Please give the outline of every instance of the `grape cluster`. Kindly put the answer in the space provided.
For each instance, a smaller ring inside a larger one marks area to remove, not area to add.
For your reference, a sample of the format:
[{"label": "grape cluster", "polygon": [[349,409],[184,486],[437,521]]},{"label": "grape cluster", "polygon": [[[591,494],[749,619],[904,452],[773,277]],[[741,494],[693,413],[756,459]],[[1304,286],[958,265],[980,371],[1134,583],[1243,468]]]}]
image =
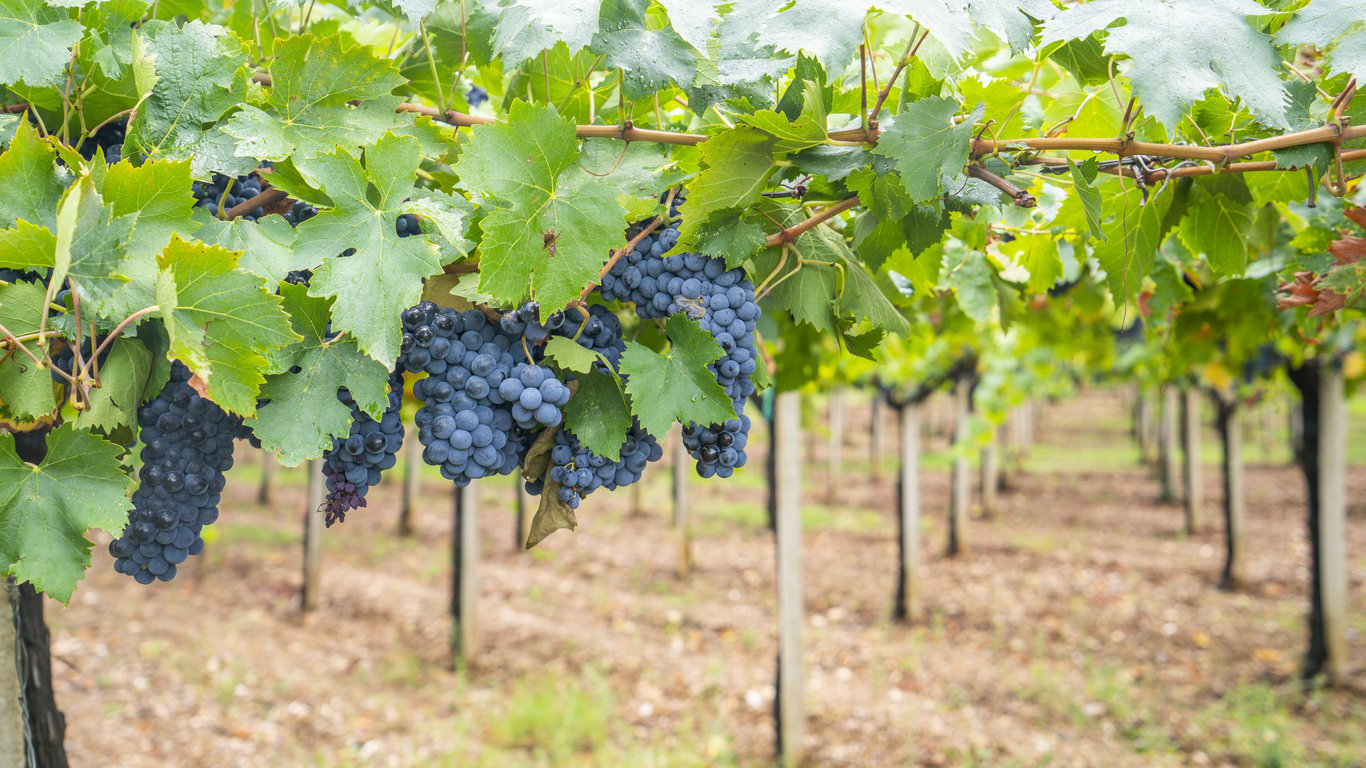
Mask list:
[{"label": "grape cluster", "polygon": [[346,511],[366,506],[367,489],[379,483],[381,473],[396,464],[396,454],[402,446],[404,431],[400,416],[403,387],[402,373],[391,374],[389,385],[388,404],[380,420],[373,419],[360,408],[346,388],[338,389],[337,398],[352,409],[352,424],[347,438],[334,438],[333,445],[323,456],[323,468],[328,492],[323,505],[326,526],[344,520]]},{"label": "grape cluster", "polygon": [[295,201],[291,207],[281,215],[290,226],[295,227],[317,215],[317,209],[313,206],[307,203],[300,201]]},{"label": "grape cluster", "polygon": [[[709,425],[687,424],[683,431],[684,446],[696,460],[699,475],[729,477],[736,467],[744,466],[750,419],[742,413],[746,399],[756,391],[751,377],[758,366],[754,332],[760,313],[752,283],[740,269],[727,269],[723,260],[688,252],[664,256],[678,241],[678,227],[675,223],[644,236],[627,256],[619,260],[603,279],[600,291],[606,299],[633,302],[641,318],[662,318],[682,313],[697,321],[704,332],[712,336],[725,354],[710,366],[718,382],[731,398],[738,417],[722,423]],[[627,234],[634,238],[645,226],[641,222]],[[675,213],[682,199],[674,199]]]},{"label": "grape cluster", "polygon": [[470,107],[476,108],[490,99],[486,89],[477,85],[473,85],[466,94],[466,101]]},{"label": "grape cluster", "polygon": [[143,444],[141,483],[132,498],[133,509],[122,535],[109,544],[109,552],[116,558],[115,569],[146,585],[157,579],[168,581],[174,577],[178,564],[203,550],[202,527],[217,520],[220,495],[225,484],[224,473],[232,464],[232,444],[242,421],[199,395],[188,383],[191,373],[182,363],[173,364],[170,380],[159,394],[138,409],[139,438]]},{"label": "grape cluster", "polygon": [[[547,477],[558,485],[557,499],[572,509],[577,509],[582,499],[599,488],[611,490],[627,486],[639,481],[647,464],[662,458],[663,450],[656,438],[643,430],[637,421],[633,425],[620,449],[619,459],[614,461],[598,455],[582,446],[575,435],[567,428],[562,428],[555,434],[555,443],[550,452],[550,466]],[[543,490],[540,479],[528,483],[528,492],[539,494]]]},{"label": "grape cluster", "polygon": [[440,466],[442,475],[462,486],[479,477],[513,472],[529,444],[530,431],[558,423],[570,393],[549,369],[526,360],[519,337],[502,330],[501,323],[492,323],[478,310],[459,312],[424,301],[402,312],[403,334],[399,364],[404,370],[429,374],[414,386],[414,393],[423,403],[415,418],[427,463]]},{"label": "grape cluster", "polygon": [[[262,185],[260,178],[253,174],[232,178],[223,174],[215,173],[211,182],[194,181],[192,191],[196,201],[195,206],[206,208],[213,212],[229,210],[261,193]],[[240,216],[242,218],[253,221],[265,215],[264,208],[258,207]]]}]

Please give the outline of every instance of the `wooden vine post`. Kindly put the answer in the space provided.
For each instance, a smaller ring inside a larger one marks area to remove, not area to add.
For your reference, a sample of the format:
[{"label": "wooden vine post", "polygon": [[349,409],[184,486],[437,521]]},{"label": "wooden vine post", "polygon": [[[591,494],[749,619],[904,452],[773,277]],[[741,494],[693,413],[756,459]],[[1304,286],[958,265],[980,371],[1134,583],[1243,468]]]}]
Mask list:
[{"label": "wooden vine post", "polygon": [[1178,439],[1179,441],[1178,422],[1179,395],[1173,384],[1165,384],[1162,388],[1162,398],[1161,421],[1159,431],[1159,462],[1158,466],[1161,489],[1159,499],[1159,503],[1170,504],[1176,500],[1175,488],[1177,469]]},{"label": "wooden vine post", "polygon": [[1191,536],[1204,528],[1203,510],[1203,468],[1200,454],[1201,448],[1199,391],[1194,387],[1189,387],[1182,393],[1182,413],[1181,436],[1183,456],[1184,500],[1184,532]]},{"label": "wooden vine post", "polygon": [[672,441],[672,479],[673,525],[679,535],[679,560],[678,571],[680,576],[686,576],[690,573],[692,565],[691,536],[691,527],[689,511],[689,475],[692,469],[692,461],[684,445],[680,431]]},{"label": "wooden vine post", "polygon": [[829,428],[827,452],[827,472],[826,501],[832,504],[837,502],[842,471],[842,452],[845,420],[844,393],[842,389],[836,388],[830,392],[828,400],[828,424]]},{"label": "wooden vine post", "polygon": [[477,615],[479,588],[478,571],[480,551],[478,519],[478,481],[471,481],[468,486],[455,488],[452,542],[452,581],[451,598],[453,666],[458,669],[469,665],[476,659],[479,649],[478,619]]},{"label": "wooden vine post", "polygon": [[805,721],[803,643],[803,591],[801,575],[802,549],[800,498],[801,478],[800,422],[801,408],[798,392],[788,391],[777,395],[773,415],[776,475],[775,487],[778,645],[775,705],[777,754],[784,765],[795,766],[801,764],[804,754]]},{"label": "wooden vine post", "polygon": [[998,495],[1000,483],[1000,464],[997,433],[993,432],[989,441],[982,449],[980,456],[980,476],[982,507],[982,513],[984,517],[993,517],[998,510]]},{"label": "wooden vine post", "polygon": [[1346,551],[1346,459],[1348,414],[1346,409],[1345,378],[1341,367],[1332,363],[1321,366],[1319,379],[1318,480],[1318,539],[1324,647],[1326,654],[1324,670],[1330,682],[1345,681],[1348,673],[1347,654],[1347,595],[1348,577]]},{"label": "wooden vine post", "polygon": [[419,495],[422,447],[419,441],[409,438],[403,450],[404,472],[402,493],[396,534],[401,537],[410,537],[414,531],[413,519]]},{"label": "wooden vine post", "polygon": [[870,473],[875,482],[881,479],[882,469],[882,451],[883,435],[885,428],[883,421],[885,417],[884,412],[885,400],[881,393],[875,389],[871,398],[870,417]]},{"label": "wooden vine post", "polygon": [[1244,546],[1245,499],[1243,481],[1242,409],[1238,400],[1218,398],[1218,424],[1222,446],[1223,503],[1225,535],[1225,562],[1219,582],[1220,589],[1235,590],[1245,583]]},{"label": "wooden vine post", "polygon": [[278,463],[274,455],[267,451],[261,451],[261,476],[257,496],[257,504],[264,506],[270,504],[275,476]]},{"label": "wooden vine post", "polygon": [[311,611],[317,607],[320,587],[321,549],[324,524],[323,515],[319,510],[324,500],[324,477],[322,473],[322,461],[315,459],[307,462],[305,466],[308,473],[307,499],[303,523],[303,579],[300,597],[300,606],[302,611]]},{"label": "wooden vine post", "polygon": [[959,378],[953,391],[953,415],[954,421],[950,503],[946,555],[950,557],[958,556],[966,551],[966,529],[969,507],[971,502],[970,475],[966,446],[969,421],[970,379],[966,376]]},{"label": "wooden vine post", "polygon": [[899,408],[900,434],[900,470],[898,482],[898,578],[893,615],[896,620],[913,620],[920,612],[920,587],[919,583],[921,499],[920,490],[920,430],[919,403],[911,402]]},{"label": "wooden vine post", "polygon": [[23,693],[16,632],[19,616],[19,590],[14,577],[5,580],[5,591],[4,611],[0,611],[0,766],[25,766],[27,747],[25,737],[27,715],[23,703]]}]

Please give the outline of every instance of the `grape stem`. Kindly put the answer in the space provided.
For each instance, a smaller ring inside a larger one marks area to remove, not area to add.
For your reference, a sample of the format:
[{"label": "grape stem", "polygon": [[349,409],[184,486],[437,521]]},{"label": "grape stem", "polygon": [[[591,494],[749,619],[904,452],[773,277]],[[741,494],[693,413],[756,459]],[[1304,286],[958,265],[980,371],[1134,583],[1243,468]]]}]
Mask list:
[{"label": "grape stem", "polygon": [[1036,206],[1037,202],[1034,196],[1003,178],[987,170],[985,166],[979,163],[972,163],[967,166],[968,175],[987,182],[1011,198],[1016,206],[1027,208],[1032,208]]},{"label": "grape stem", "polygon": [[288,194],[283,191],[275,188],[269,188],[223,212],[223,218],[230,220],[237,218],[259,207],[271,204],[285,198]]},{"label": "grape stem", "polygon": [[800,235],[826,221],[860,204],[859,196],[855,195],[827,208],[807,219],[789,228],[785,228],[767,238],[766,246],[775,247],[791,243]]}]

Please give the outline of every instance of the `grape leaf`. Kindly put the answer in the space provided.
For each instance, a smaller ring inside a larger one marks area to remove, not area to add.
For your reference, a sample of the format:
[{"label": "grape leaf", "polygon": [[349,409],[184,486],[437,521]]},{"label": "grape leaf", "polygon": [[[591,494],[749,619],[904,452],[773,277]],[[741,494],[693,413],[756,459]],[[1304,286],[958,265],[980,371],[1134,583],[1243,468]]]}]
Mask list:
[{"label": "grape leaf", "polygon": [[435,8],[439,0],[393,0],[395,6],[405,14],[413,25],[419,25]]},{"label": "grape leaf", "polygon": [[270,70],[272,78],[263,107],[246,105],[224,125],[224,130],[238,140],[236,154],[243,157],[282,160],[289,156],[298,161],[335,151],[338,146],[357,147],[369,144],[400,124],[394,110],[401,100],[390,92],[404,81],[391,60],[377,56],[371,46],[351,43],[340,34],[323,37],[305,34],[277,42]]},{"label": "grape leaf", "polygon": [[500,201],[482,222],[483,237],[480,246],[480,290],[509,305],[522,301],[529,283],[544,317],[566,306],[588,284],[595,281],[610,249],[624,245],[625,214],[607,185],[567,184],[563,174],[578,160],[579,152],[574,126],[556,114],[552,107],[533,107],[519,101],[513,104],[507,123],[476,127],[455,168],[464,185],[479,196]]},{"label": "grape leaf", "polygon": [[803,107],[799,117],[790,120],[785,114],[772,110],[765,110],[741,117],[741,121],[771,135],[776,139],[775,152],[785,154],[824,144],[826,137],[826,113],[820,88],[816,83],[807,81],[804,86]]},{"label": "grape leaf", "polygon": [[717,6],[723,4],[714,0],[660,0],[660,4],[664,7],[673,28],[680,37],[699,51],[705,51],[713,27],[720,17]]},{"label": "grape leaf", "polygon": [[247,416],[254,415],[268,352],[298,341],[281,306],[281,299],[270,292],[262,279],[237,269],[238,255],[218,246],[186,242],[175,235],[159,257],[160,272],[156,283],[159,311],[170,337],[170,355],[186,364],[206,385],[208,397],[227,410]]},{"label": "grape leaf", "polygon": [[216,125],[225,114],[247,99],[247,85],[252,75],[245,46],[230,30],[194,20],[180,28],[160,22],[151,22],[143,28],[149,35],[148,54],[154,63],[155,79],[140,84],[144,98],[128,127],[123,151],[149,159],[190,160],[194,176],[202,178],[215,170],[234,176],[251,171],[257,165],[254,159],[235,157],[235,141]]},{"label": "grape leaf", "polygon": [[648,3],[637,0],[606,0],[602,7],[601,29],[593,39],[590,50],[602,55],[605,66],[622,69],[626,98],[639,99],[652,96],[671,82],[681,87],[689,85],[694,77],[696,63],[694,53],[672,28],[652,29],[646,24],[645,10]]},{"label": "grape leaf", "polygon": [[1260,121],[1273,128],[1288,129],[1284,86],[1277,73],[1281,61],[1269,39],[1247,23],[1246,17],[1268,14],[1269,10],[1250,0],[1096,0],[1049,13],[1041,39],[1042,44],[1086,37],[1105,30],[1104,48],[1107,53],[1129,56],[1132,62],[1126,73],[1134,92],[1148,113],[1173,133],[1189,108],[1211,88],[1223,88],[1229,96],[1241,99]]},{"label": "grape leaf", "polygon": [[612,461],[619,461],[621,448],[632,425],[632,417],[621,382],[613,376],[598,370],[578,377],[578,389],[565,408],[564,423],[588,450]]},{"label": "grape leaf", "polygon": [[572,530],[577,527],[577,520],[573,509],[558,499],[559,484],[546,476],[537,511],[533,518],[525,545],[525,549],[531,549],[557,530],[566,528]]},{"label": "grape leaf", "polygon": [[0,436],[0,562],[8,573],[65,603],[90,565],[92,543],[84,535],[92,527],[118,534],[127,522],[128,501],[125,491],[129,479],[118,464],[122,448],[91,433],[65,424],[47,434],[47,457],[35,467],[19,459],[13,436]]},{"label": "grape leaf", "polygon": [[200,228],[193,234],[197,239],[242,253],[238,266],[241,270],[266,279],[271,285],[281,281],[292,271],[307,269],[315,265],[309,254],[294,250],[296,231],[279,215],[269,215],[254,222],[239,218],[227,222],[207,215],[199,220]]},{"label": "grape leaf", "polygon": [[0,231],[0,268],[29,269],[53,266],[55,258],[56,236],[45,227],[20,219],[15,226]]},{"label": "grape leaf", "polygon": [[707,424],[721,422],[735,417],[734,407],[708,366],[724,354],[713,338],[704,332],[696,322],[680,314],[669,318],[665,327],[671,344],[667,353],[661,354],[635,341],[628,341],[618,369],[625,378],[632,411],[645,431],[656,436],[664,436],[673,421]]},{"label": "grape leaf", "polygon": [[773,148],[775,140],[764,132],[750,127],[739,127],[711,137],[700,146],[700,157],[705,166],[688,188],[688,216],[684,219],[675,251],[687,250],[696,240],[699,229],[712,214],[726,209],[747,207],[757,200],[774,167]]},{"label": "grape leaf", "polygon": [[105,318],[126,314],[154,303],[150,289],[131,298],[148,300],[129,310],[113,300],[116,292],[128,282],[128,278],[119,273],[124,262],[124,240],[133,229],[134,215],[115,216],[113,208],[104,204],[91,178],[87,177],[71,188],[60,208],[52,280],[58,282],[70,277],[72,288],[90,308]]},{"label": "grape leaf", "polygon": [[84,30],[80,21],[72,20],[64,9],[50,7],[44,0],[0,0],[0,84],[9,85],[22,82],[32,86],[43,86],[55,83],[62,74],[71,56],[71,48],[83,38]]},{"label": "grape leaf", "polygon": [[198,226],[189,219],[194,205],[190,164],[186,159],[178,162],[149,162],[136,167],[125,161],[110,167],[99,185],[101,195],[117,217],[136,213],[135,223],[126,244],[129,251],[155,256],[168,244],[173,233],[187,235]]},{"label": "grape leaf", "polygon": [[1104,224],[1105,236],[1104,242],[1096,246],[1094,254],[1103,269],[1116,304],[1120,304],[1136,294],[1142,285],[1144,277],[1151,271],[1157,249],[1165,233],[1163,222],[1173,196],[1167,195],[1154,197],[1145,205],[1140,205],[1136,195],[1129,199],[1118,193],[1107,208],[1118,209],[1113,217]]},{"label": "grape leaf", "polygon": [[874,152],[878,156],[892,160],[900,174],[904,189],[914,201],[924,201],[939,197],[943,181],[960,175],[968,157],[973,126],[982,113],[981,104],[961,125],[955,125],[952,119],[958,106],[954,101],[940,96],[909,103],[892,126],[885,129]]},{"label": "grape leaf", "polygon": [[766,237],[762,227],[758,224],[741,220],[737,217],[715,216],[697,228],[696,242],[693,247],[694,251],[708,257],[724,259],[728,268],[737,268],[766,245]]},{"label": "grape leaf", "polygon": [[941,285],[954,291],[959,306],[966,315],[976,322],[983,323],[989,319],[997,301],[997,293],[992,280],[992,270],[984,254],[980,251],[960,246],[952,248],[946,247],[944,251]]},{"label": "grape leaf", "polygon": [[[269,355],[271,362],[270,375],[261,390],[261,397],[268,400],[248,422],[265,449],[279,453],[280,462],[290,465],[321,454],[331,446],[333,435],[347,435],[352,421],[351,408],[337,399],[338,388],[347,387],[361,409],[377,420],[388,406],[388,369],[361,353],[353,338],[343,335],[328,341],[327,327],[333,302],[329,299],[308,296],[306,286],[285,283],[280,286],[284,309],[289,313],[291,327],[300,340]],[[300,368],[298,373],[289,372],[294,367]]]},{"label": "grape leaf", "polygon": [[1277,42],[1287,45],[1309,43],[1328,51],[1325,58],[1335,74],[1354,73],[1360,76],[1366,72],[1366,6],[1357,0],[1314,0],[1300,10],[1276,35]]},{"label": "grape leaf", "polygon": [[492,40],[495,57],[503,60],[505,66],[513,67],[563,41],[572,53],[586,47],[599,27],[599,11],[603,0],[511,0],[502,7]]},{"label": "grape leaf", "polygon": [[1192,187],[1187,209],[1179,227],[1178,234],[1183,245],[1193,253],[1203,253],[1212,269],[1218,274],[1235,277],[1241,275],[1246,267],[1248,258],[1248,232],[1252,221],[1251,196],[1242,179],[1217,179],[1221,185],[1199,184]]},{"label": "grape leaf", "polygon": [[120,337],[112,344],[107,357],[99,366],[100,386],[90,388],[90,406],[76,415],[75,426],[84,429],[98,428],[108,432],[121,425],[135,423],[137,409],[143,398],[152,368],[153,354],[146,345],[135,339]]},{"label": "grape leaf", "polygon": [[[304,162],[299,167],[330,200],[330,208],[299,225],[295,249],[318,266],[311,281],[310,295],[336,297],[333,329],[352,333],[364,352],[390,369],[398,356],[401,334],[400,311],[420,300],[423,279],[442,270],[435,247],[424,237],[398,238],[395,225],[405,199],[413,194],[413,182],[419,162],[417,139],[387,135],[364,151],[364,163],[345,148]],[[345,250],[355,248],[354,256],[338,257]]]},{"label": "grape leaf", "polygon": [[[833,72],[842,71],[851,59],[863,36],[864,14],[857,4],[851,9],[841,2],[837,7],[828,0],[794,0],[788,3],[773,3],[767,0],[756,0],[765,5],[777,6],[777,10],[765,19],[758,28],[758,42],[795,55],[800,50],[806,51],[822,62]],[[740,0],[740,2],[754,2],[755,0]]]},{"label": "grape leaf", "polygon": [[704,48],[698,49],[704,55],[697,60],[697,73],[689,92],[689,106],[695,114],[701,115],[710,107],[734,98],[747,98],[755,105],[771,105],[773,98],[773,82],[792,65],[794,59],[777,56],[770,47],[757,44],[755,31],[772,12],[772,3],[759,0],[735,4],[715,27]]},{"label": "grape leaf", "polygon": [[1079,165],[1069,157],[1068,163],[1077,196],[1083,207],[1091,235],[1101,240],[1106,239],[1101,223],[1102,208],[1100,194],[1094,183],[1098,173],[1098,161],[1094,158],[1089,158]]},{"label": "grape leaf", "polygon": [[[41,368],[26,354],[17,350],[6,349],[0,357],[0,414],[11,420],[23,422],[51,414],[58,404],[53,391],[52,375],[47,369]],[[0,286],[0,324],[16,337],[35,332],[44,313],[45,284],[39,282],[18,281]],[[24,347],[35,357],[42,359],[42,345],[35,340],[23,342]]]},{"label": "grape leaf", "polygon": [[55,165],[55,151],[25,119],[19,126],[15,136],[4,153],[0,155],[0,182],[6,191],[0,198],[0,226],[11,227],[20,218],[55,230],[57,204],[69,181],[68,173]]},{"label": "grape leaf", "polygon": [[591,373],[594,369],[594,364],[600,361],[610,369],[612,365],[603,354],[594,351],[568,338],[557,336],[549,338],[544,347],[545,355],[555,361],[562,369],[576,373],[585,374]]}]

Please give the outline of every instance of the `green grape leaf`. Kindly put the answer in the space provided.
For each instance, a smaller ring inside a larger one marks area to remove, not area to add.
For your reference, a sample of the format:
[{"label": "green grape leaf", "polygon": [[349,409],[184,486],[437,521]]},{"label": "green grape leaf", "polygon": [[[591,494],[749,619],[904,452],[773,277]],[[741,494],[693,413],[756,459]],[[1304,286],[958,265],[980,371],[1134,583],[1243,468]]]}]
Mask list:
[{"label": "green grape leaf", "polygon": [[155,79],[140,85],[144,98],[128,126],[124,154],[141,156],[147,160],[190,160],[194,177],[203,178],[216,171],[235,176],[249,172],[257,166],[255,160],[235,156],[235,140],[220,129],[218,121],[247,98],[247,89],[252,73],[246,48],[228,29],[194,20],[180,28],[153,21],[143,28],[150,38],[147,55],[154,66]]},{"label": "green grape leaf", "polygon": [[651,29],[645,21],[645,4],[630,0],[606,0],[602,7],[601,29],[593,39],[590,50],[602,55],[605,66],[622,69],[625,94],[628,99],[640,99],[652,96],[670,83],[683,87],[691,83],[695,73],[696,61],[692,49],[672,28]]},{"label": "green grape leaf", "polygon": [[942,286],[954,291],[959,306],[967,317],[978,323],[987,322],[997,302],[997,293],[992,280],[993,272],[984,254],[980,251],[960,246],[953,248],[945,248],[943,259]]},{"label": "green grape leaf", "polygon": [[1105,241],[1095,246],[1094,254],[1105,272],[1109,287],[1117,305],[1137,294],[1145,277],[1152,269],[1156,252],[1165,234],[1164,219],[1171,204],[1171,195],[1153,197],[1146,205],[1140,205],[1139,196],[1133,193],[1128,200],[1121,192],[1111,198],[1107,209],[1119,209],[1104,225]]},{"label": "green grape leaf", "polygon": [[17,221],[16,226],[0,231],[0,267],[22,269],[53,267],[55,260],[56,236],[46,228],[21,219]]},{"label": "green grape leaf", "polygon": [[684,218],[676,251],[687,250],[697,239],[699,229],[714,213],[733,208],[745,208],[756,202],[774,167],[773,151],[775,140],[764,132],[750,127],[739,127],[712,137],[700,146],[700,155],[705,167],[688,187],[688,216]]},{"label": "green grape leaf", "polygon": [[865,13],[859,12],[859,6],[834,10],[828,0],[794,0],[788,3],[773,3],[768,0],[740,0],[740,2],[755,2],[770,6],[778,5],[778,9],[764,20],[757,30],[758,42],[792,54],[805,51],[826,64],[831,71],[841,71],[850,60],[862,39]]},{"label": "green grape leaf", "polygon": [[777,153],[786,154],[825,144],[826,136],[826,114],[819,84],[806,80],[802,113],[792,121],[783,113],[772,110],[766,110],[740,117],[741,121],[773,136],[776,140],[774,149]]},{"label": "green grape leaf", "polygon": [[735,417],[734,406],[708,366],[724,354],[719,345],[692,320],[680,314],[669,318],[665,327],[671,344],[667,353],[661,354],[637,342],[628,341],[618,369],[625,378],[632,411],[645,431],[658,437],[664,435],[674,421],[707,424],[721,422]]},{"label": "green grape leaf", "polygon": [[146,254],[153,259],[168,244],[173,233],[187,235],[198,227],[189,219],[194,205],[190,164],[188,159],[176,162],[154,161],[136,167],[125,161],[109,167],[99,186],[99,191],[115,216],[136,215],[135,223],[126,243],[128,252]]},{"label": "green grape leaf", "polygon": [[267,361],[265,354],[299,340],[281,306],[281,301],[260,278],[237,269],[238,255],[220,247],[186,242],[175,235],[158,260],[160,271],[157,282],[159,313],[170,336],[170,355],[186,364],[206,385],[208,398],[232,412],[248,416],[254,415]]},{"label": "green grape leaf", "polygon": [[1334,153],[1333,145],[1326,142],[1316,143],[1281,149],[1272,151],[1276,161],[1276,168],[1282,170],[1313,168],[1317,174],[1321,175],[1327,172],[1333,163]]},{"label": "green grape leaf", "polygon": [[122,425],[135,423],[137,409],[146,391],[153,364],[153,352],[140,341],[121,336],[112,345],[105,360],[99,366],[100,386],[90,388],[90,406],[77,415],[75,425],[82,429],[100,429],[108,432]]},{"label": "green grape leaf", "polygon": [[62,75],[71,57],[71,49],[83,38],[84,30],[80,22],[71,19],[65,9],[53,7],[43,0],[0,0],[0,84],[11,85],[21,82],[36,87],[54,84]]},{"label": "green grape leaf", "polygon": [[473,245],[466,237],[472,210],[470,203],[462,196],[433,189],[422,188],[414,190],[413,195],[402,208],[402,212],[417,215],[421,221],[433,224],[439,249],[443,263],[462,260],[470,254]]},{"label": "green grape leaf", "polygon": [[[52,414],[58,404],[54,394],[52,376],[48,369],[38,367],[29,355],[17,350],[5,349],[0,358],[0,413],[8,420],[23,422]],[[0,324],[17,337],[36,332],[45,311],[44,302],[46,287],[40,282],[17,281],[9,284],[0,284]],[[23,346],[36,358],[43,359],[42,346],[37,340],[23,342]]]},{"label": "green grape leaf", "polygon": [[907,105],[891,127],[884,131],[874,152],[878,156],[891,160],[899,173],[906,193],[916,202],[939,198],[944,181],[960,176],[968,158],[973,126],[983,113],[981,104],[961,125],[955,125],[952,120],[958,105],[952,99],[932,97]]},{"label": "green grape leaf", "polygon": [[[271,366],[260,396],[268,400],[247,423],[266,450],[278,452],[281,463],[289,465],[320,455],[331,446],[333,436],[348,434],[352,421],[352,409],[337,398],[338,389],[345,386],[363,411],[378,420],[388,406],[388,369],[361,353],[353,337],[344,335],[328,340],[327,326],[331,317],[332,299],[307,296],[307,286],[284,283],[280,287],[284,310],[289,314],[291,328],[301,340],[270,354]],[[298,367],[299,373],[290,373],[292,367]]]},{"label": "green grape leaf", "polygon": [[761,225],[736,218],[715,216],[697,228],[697,236],[694,250],[705,256],[724,259],[728,268],[737,268],[766,245],[766,237]]},{"label": "green grape leaf", "polygon": [[228,221],[205,217],[199,221],[200,227],[193,236],[207,243],[219,245],[229,250],[243,252],[237,267],[244,271],[266,279],[271,285],[281,281],[292,271],[309,269],[317,265],[308,254],[295,250],[296,230],[287,223],[282,216],[270,215],[255,221],[240,218]]},{"label": "green grape leaf", "polygon": [[1233,277],[1241,275],[1246,267],[1248,258],[1248,235],[1252,220],[1251,195],[1242,180],[1229,177],[1214,180],[1228,183],[1194,185],[1188,200],[1188,207],[1178,229],[1178,235],[1183,245],[1193,253],[1205,255],[1211,268],[1218,274]]},{"label": "green grape leaf", "polygon": [[414,25],[420,24],[436,7],[438,0],[394,0],[394,5],[406,15],[410,22]]},{"label": "green grape leaf", "polygon": [[[311,280],[310,295],[335,297],[333,330],[353,333],[362,351],[390,369],[398,356],[401,336],[400,311],[420,300],[423,280],[442,271],[438,252],[426,237],[397,237],[396,224],[405,200],[414,193],[413,183],[419,163],[417,139],[387,135],[364,152],[364,162],[345,149],[313,158],[298,166],[329,199],[329,208],[298,226],[295,252],[318,266]],[[347,258],[338,256],[349,248],[356,252]]]},{"label": "green grape leaf", "polygon": [[574,126],[549,107],[535,107],[515,101],[507,123],[476,127],[455,168],[464,185],[482,198],[499,200],[482,222],[483,237],[480,246],[480,290],[507,304],[519,303],[527,294],[528,283],[544,317],[577,299],[583,287],[596,280],[610,249],[624,245],[625,214],[608,185],[572,184],[562,176],[580,157]]},{"label": "green grape leaf", "polygon": [[1024,281],[1026,290],[1032,293],[1043,293],[1056,284],[1063,276],[1063,263],[1055,240],[1046,235],[1020,235],[1012,241],[999,243],[999,253],[1005,263],[1000,277],[1010,282],[1021,282],[1012,271],[1011,266],[1017,265],[1028,272],[1028,277]]},{"label": "green grape leaf", "polygon": [[586,347],[568,338],[560,336],[555,336],[548,339],[544,347],[545,355],[555,361],[559,367],[565,370],[581,374],[591,373],[594,369],[594,364],[600,361],[610,369],[611,365],[605,356]]},{"label": "green grape leaf", "polygon": [[118,464],[122,448],[87,431],[65,424],[47,434],[47,456],[36,467],[20,460],[13,436],[0,436],[0,566],[20,580],[32,582],[35,588],[64,603],[68,601],[91,562],[92,543],[84,537],[89,529],[98,528],[117,534],[126,525],[129,503],[125,491],[129,479]]},{"label": "green grape leaf", "polygon": [[1098,161],[1094,158],[1089,158],[1079,165],[1069,157],[1068,163],[1077,196],[1082,204],[1091,235],[1101,240],[1105,239],[1101,218],[1102,212],[1100,194],[1094,183],[1098,173]]},{"label": "green grape leaf", "polygon": [[619,460],[620,453],[632,424],[632,417],[621,382],[613,376],[598,370],[578,377],[578,389],[565,408],[564,424],[578,439],[582,445],[595,454],[613,461]]},{"label": "green grape leaf", "polygon": [[823,334],[835,334],[838,330],[833,304],[837,288],[838,273],[833,269],[819,265],[796,266],[791,257],[783,260],[781,249],[772,248],[754,257],[756,274],[773,275],[771,294],[761,304],[766,314],[777,312],[788,312],[795,322],[808,325]]},{"label": "green grape leaf", "polygon": [[69,182],[69,173],[55,165],[56,153],[26,120],[20,123],[14,138],[0,158],[0,181],[6,192],[0,196],[0,226],[11,227],[20,218],[55,230],[57,204]]},{"label": "green grape leaf", "polygon": [[665,8],[672,27],[681,38],[699,51],[705,51],[714,25],[720,17],[717,7],[723,3],[716,0],[660,0],[660,4]]},{"label": "green grape leaf", "polygon": [[494,56],[510,67],[517,65],[563,41],[572,54],[588,46],[599,27],[599,13],[602,0],[511,0],[502,6],[492,41]]},{"label": "green grape leaf", "polygon": [[404,81],[391,59],[378,57],[372,47],[352,42],[341,34],[323,37],[306,34],[276,42],[271,81],[263,106],[246,105],[224,125],[224,130],[237,139],[236,155],[279,161],[291,156],[296,162],[334,151],[338,147],[357,147],[369,144],[398,126],[401,118],[393,112],[401,100],[390,92]]},{"label": "green grape leaf", "polygon": [[1269,10],[1251,0],[1097,0],[1048,13],[1041,39],[1043,44],[1088,37],[1104,30],[1104,49],[1107,54],[1128,56],[1132,62],[1125,73],[1145,110],[1173,133],[1190,107],[1210,89],[1220,88],[1231,97],[1240,98],[1258,119],[1272,128],[1287,129],[1286,92],[1278,74],[1280,59],[1269,39],[1247,22],[1247,17],[1269,14]]},{"label": "green grape leaf", "polygon": [[794,62],[794,58],[777,56],[770,47],[757,44],[754,39],[755,32],[773,11],[772,3],[760,0],[741,3],[735,3],[720,22],[699,52],[703,54],[697,61],[697,73],[689,93],[688,105],[695,114],[701,115],[709,108],[731,99],[744,98],[757,105],[772,104],[774,83]]},{"label": "green grape leaf", "polygon": [[73,187],[60,207],[55,256],[55,266],[52,279],[58,282],[70,278],[73,291],[92,309],[104,317],[124,315],[153,303],[150,290],[139,298],[149,299],[139,307],[127,308],[113,297],[129,281],[121,274],[124,261],[124,240],[132,230],[136,215],[115,216],[113,207],[105,205],[91,178],[87,177]]},{"label": "green grape leaf", "polygon": [[1256,206],[1261,207],[1271,203],[1282,202],[1296,202],[1306,200],[1309,194],[1309,181],[1305,173],[1246,173],[1246,182]]},{"label": "green grape leaf", "polygon": [[1366,6],[1356,0],[1312,0],[1276,33],[1276,41],[1284,45],[1310,43],[1327,52],[1325,59],[1335,74],[1354,73],[1359,76],[1366,72]]}]

